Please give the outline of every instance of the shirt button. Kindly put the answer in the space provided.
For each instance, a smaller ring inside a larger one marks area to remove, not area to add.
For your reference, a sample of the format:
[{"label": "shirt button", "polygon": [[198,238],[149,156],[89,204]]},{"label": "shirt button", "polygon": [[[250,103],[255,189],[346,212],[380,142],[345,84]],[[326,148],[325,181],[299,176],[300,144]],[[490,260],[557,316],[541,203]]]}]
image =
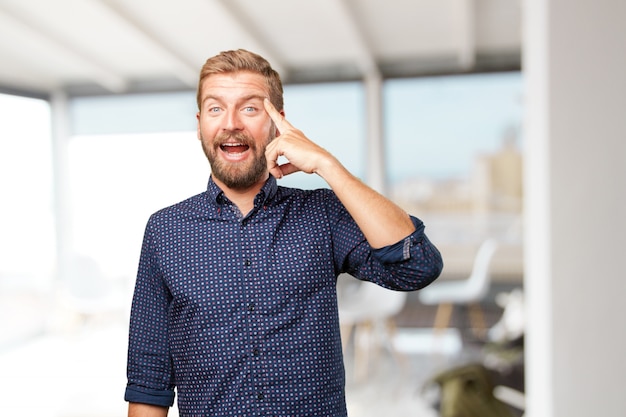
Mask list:
[{"label": "shirt button", "polygon": [[255,304],[253,303],[249,303],[248,306],[248,310],[250,311],[254,311],[255,309]]},{"label": "shirt button", "polygon": [[259,353],[259,349],[255,348],[253,350],[253,355],[255,356],[259,356],[260,352]]},{"label": "shirt button", "polygon": [[264,398],[264,393],[260,392],[258,393],[257,394],[257,399],[259,400],[263,400]]},{"label": "shirt button", "polygon": [[246,266],[250,266],[251,265],[251,261],[248,259],[247,258],[244,262],[245,267]]}]

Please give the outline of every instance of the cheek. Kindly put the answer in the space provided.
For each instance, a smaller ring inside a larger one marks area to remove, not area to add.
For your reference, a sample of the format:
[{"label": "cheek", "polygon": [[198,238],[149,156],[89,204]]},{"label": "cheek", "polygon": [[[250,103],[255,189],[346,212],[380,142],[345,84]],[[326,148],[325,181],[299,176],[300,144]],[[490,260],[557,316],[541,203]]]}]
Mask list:
[{"label": "cheek", "polygon": [[216,128],[214,123],[211,123],[206,121],[199,121],[198,123],[197,130],[199,138],[211,139],[215,137],[219,129]]},{"label": "cheek", "polygon": [[276,130],[274,123],[270,121],[265,123],[259,123],[255,128],[253,132],[255,138],[264,142],[267,141],[268,137],[274,138]]}]

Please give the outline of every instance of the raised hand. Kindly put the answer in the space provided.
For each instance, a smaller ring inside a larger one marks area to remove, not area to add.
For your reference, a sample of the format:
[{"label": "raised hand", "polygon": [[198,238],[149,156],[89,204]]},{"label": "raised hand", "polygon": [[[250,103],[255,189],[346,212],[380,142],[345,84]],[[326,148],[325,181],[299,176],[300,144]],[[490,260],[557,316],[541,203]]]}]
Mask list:
[{"label": "raised hand", "polygon": [[[278,131],[277,136],[266,148],[266,157],[270,174],[277,178],[299,171],[318,174],[325,180],[346,208],[358,225],[372,247],[379,248],[396,243],[412,233],[415,228],[409,216],[399,207],[386,198],[367,186],[343,167],[341,163],[327,151],[310,140],[300,131],[294,128],[274,107],[266,98],[263,103],[267,112],[275,124]],[[286,157],[288,162],[279,166],[277,161],[280,156]]]},{"label": "raised hand", "polygon": [[[295,128],[286,120],[282,114],[278,112],[268,99],[264,99],[264,105],[265,109],[277,128],[277,136],[267,147],[265,153],[270,174],[277,178],[281,178],[292,173],[300,171],[308,173],[316,173],[323,177],[322,170],[330,163],[337,163],[336,159],[327,151],[306,137],[303,132]],[[278,160],[282,155],[289,161],[283,164],[279,164]]]}]

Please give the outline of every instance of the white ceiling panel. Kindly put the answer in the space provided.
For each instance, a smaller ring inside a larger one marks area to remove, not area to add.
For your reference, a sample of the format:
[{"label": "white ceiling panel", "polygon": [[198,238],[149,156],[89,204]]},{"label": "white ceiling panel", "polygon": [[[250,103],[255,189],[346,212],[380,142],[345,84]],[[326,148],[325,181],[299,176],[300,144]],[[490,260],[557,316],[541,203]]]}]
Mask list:
[{"label": "white ceiling panel", "polygon": [[0,89],[45,95],[61,88],[70,94],[116,93],[168,89],[194,89],[200,65],[209,57],[223,50],[241,48],[249,49],[267,57],[280,72],[285,82],[312,82],[357,79],[372,71],[386,77],[520,68],[520,0],[175,0],[0,0]]}]

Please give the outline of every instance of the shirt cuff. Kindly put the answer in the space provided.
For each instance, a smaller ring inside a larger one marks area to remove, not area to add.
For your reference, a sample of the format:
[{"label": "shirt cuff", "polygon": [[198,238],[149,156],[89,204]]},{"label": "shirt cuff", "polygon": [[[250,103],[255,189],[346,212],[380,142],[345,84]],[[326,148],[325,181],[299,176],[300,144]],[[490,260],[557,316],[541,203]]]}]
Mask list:
[{"label": "shirt cuff", "polygon": [[424,225],[422,221],[412,216],[410,217],[416,229],[413,233],[402,240],[394,244],[377,249],[373,249],[373,256],[384,264],[395,263],[405,261],[411,258],[410,250],[414,243],[422,240],[424,229]]},{"label": "shirt cuff", "polygon": [[171,407],[173,404],[175,395],[173,391],[165,390],[166,391],[155,390],[134,386],[128,386],[126,389],[124,399],[128,402],[147,404],[165,407]]}]

